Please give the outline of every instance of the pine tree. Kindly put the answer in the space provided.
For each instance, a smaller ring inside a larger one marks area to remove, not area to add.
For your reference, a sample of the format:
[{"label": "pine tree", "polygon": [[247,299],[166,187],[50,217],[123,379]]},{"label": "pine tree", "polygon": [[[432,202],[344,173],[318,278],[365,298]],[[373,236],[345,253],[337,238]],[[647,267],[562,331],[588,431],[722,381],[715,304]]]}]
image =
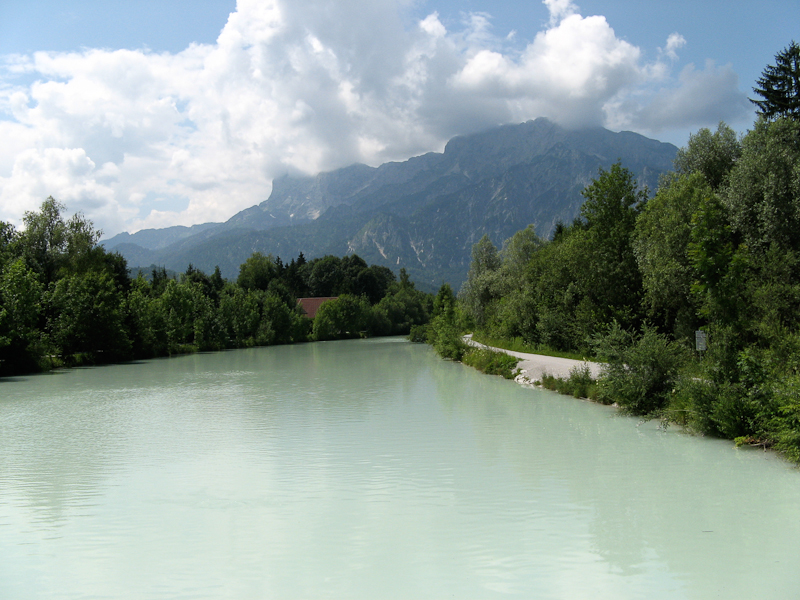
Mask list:
[{"label": "pine tree", "polygon": [[763,98],[763,100],[750,100],[759,107],[757,113],[769,119],[777,117],[790,117],[795,119],[800,117],[800,45],[792,41],[789,46],[776,55],[776,64],[767,66],[757,81],[758,87],[753,88],[754,92]]}]

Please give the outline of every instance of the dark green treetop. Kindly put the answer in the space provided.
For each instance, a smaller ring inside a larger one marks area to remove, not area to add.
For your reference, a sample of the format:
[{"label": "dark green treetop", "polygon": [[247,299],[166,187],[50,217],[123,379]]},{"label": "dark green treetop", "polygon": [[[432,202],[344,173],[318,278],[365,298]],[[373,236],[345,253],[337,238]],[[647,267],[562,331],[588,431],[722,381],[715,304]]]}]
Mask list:
[{"label": "dark green treetop", "polygon": [[757,81],[757,87],[753,88],[754,92],[763,98],[762,100],[750,99],[758,108],[758,114],[762,115],[768,119],[784,116],[795,118],[800,117],[800,45],[793,41],[788,46],[776,54],[775,58],[776,64],[767,66]]}]

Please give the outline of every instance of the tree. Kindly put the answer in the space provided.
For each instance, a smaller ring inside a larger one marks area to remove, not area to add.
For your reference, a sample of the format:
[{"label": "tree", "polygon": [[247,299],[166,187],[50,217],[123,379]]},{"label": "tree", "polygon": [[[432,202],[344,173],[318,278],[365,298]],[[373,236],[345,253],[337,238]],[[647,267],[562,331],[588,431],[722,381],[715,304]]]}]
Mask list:
[{"label": "tree", "polygon": [[94,354],[95,359],[103,362],[123,358],[128,358],[131,345],[124,327],[122,294],[109,274],[104,272],[91,272],[84,275],[71,275],[61,279],[56,283],[50,296],[50,306],[52,315],[48,323],[48,329],[52,340],[65,356],[80,353]]},{"label": "tree", "polygon": [[362,297],[356,297],[348,294],[344,294],[336,299],[325,302],[321,305],[314,320],[313,329],[314,339],[321,340],[340,339],[350,337],[358,337],[359,333],[365,329],[370,311],[369,303]]},{"label": "tree", "polygon": [[615,318],[625,327],[636,325],[642,292],[641,278],[633,251],[632,240],[637,217],[647,202],[647,191],[637,189],[637,183],[632,172],[616,163],[608,171],[601,169],[598,177],[582,191],[585,201],[581,208],[581,215],[586,223],[585,250],[589,264],[587,285],[585,289],[597,315],[598,324],[609,324]]},{"label": "tree", "polygon": [[0,270],[0,374],[4,374],[32,370],[38,357],[34,348],[40,336],[37,326],[42,310],[43,287],[39,282],[34,272],[26,268],[23,259],[18,259]]},{"label": "tree", "polygon": [[723,122],[719,122],[716,132],[712,133],[709,129],[703,128],[690,136],[687,146],[678,150],[674,163],[677,173],[687,175],[694,173],[701,173],[713,190],[718,190],[726,181],[731,170],[741,155],[742,145],[735,132]]},{"label": "tree", "polygon": [[729,211],[732,229],[743,236],[743,241],[754,251],[764,252],[774,242],[782,249],[800,250],[800,120],[780,118],[773,121],[760,120],[744,138],[742,144],[742,155],[729,177],[729,186],[722,195],[725,204]]},{"label": "tree", "polygon": [[497,273],[501,265],[502,261],[497,249],[486,234],[478,242],[473,245],[471,253],[471,263],[467,278],[459,293],[459,297],[463,302],[467,310],[479,328],[485,327],[487,318],[486,309],[492,300],[497,296],[495,292]]},{"label": "tree", "polygon": [[768,119],[784,116],[796,119],[800,116],[800,45],[793,41],[788,46],[776,54],[775,59],[776,64],[767,66],[757,81],[758,87],[753,88],[754,92],[763,98],[763,100],[751,100],[758,108],[758,114]]},{"label": "tree", "polygon": [[307,263],[310,269],[310,273],[308,279],[308,286],[313,297],[328,297],[340,295],[349,291],[346,287],[345,282],[345,276],[342,266],[342,259],[332,255],[326,255],[326,256]]},{"label": "tree", "polygon": [[255,252],[241,265],[237,281],[238,285],[247,290],[259,290],[266,291],[271,280],[277,276],[277,267],[271,255],[265,256],[259,252]]},{"label": "tree", "polygon": [[[409,333],[413,326],[421,325],[428,321],[430,311],[429,296],[423,292],[416,290],[413,283],[409,279],[405,269],[401,269],[400,281],[392,283],[389,287],[389,292],[375,306],[374,312],[380,315],[381,326],[376,329],[382,333],[389,333],[397,335]],[[383,328],[386,324],[384,320],[388,320],[389,326],[388,332]]]},{"label": "tree", "polygon": [[456,308],[456,300],[450,285],[445,282],[440,288],[434,300],[433,307],[433,316],[445,315],[445,317],[450,318],[454,315]]},{"label": "tree", "polygon": [[17,234],[13,225],[0,221],[0,271],[7,262],[9,262],[14,253],[14,243],[17,237]]},{"label": "tree", "polygon": [[692,217],[706,198],[710,198],[713,193],[702,173],[696,172],[689,175],[675,175],[663,179],[656,196],[648,202],[644,210],[637,220],[634,241],[634,251],[642,277],[644,292],[644,301],[649,317],[666,331],[685,338],[693,335],[697,325],[696,308],[691,290],[695,275],[689,256],[688,249],[691,241]]},{"label": "tree", "polygon": [[40,274],[45,284],[56,280],[59,269],[66,267],[73,273],[86,269],[79,266],[92,261],[86,257],[91,254],[101,235],[100,231],[94,229],[93,224],[78,213],[65,222],[62,214],[66,206],[49,196],[42,204],[39,212],[27,211],[24,215],[25,231],[20,237],[20,242],[27,264]]}]

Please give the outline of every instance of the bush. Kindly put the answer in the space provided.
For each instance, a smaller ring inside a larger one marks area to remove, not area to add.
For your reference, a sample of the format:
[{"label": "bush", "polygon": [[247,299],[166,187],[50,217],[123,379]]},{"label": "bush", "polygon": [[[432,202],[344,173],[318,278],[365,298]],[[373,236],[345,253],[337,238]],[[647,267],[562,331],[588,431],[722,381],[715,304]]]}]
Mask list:
[{"label": "bush", "polygon": [[427,325],[413,325],[408,337],[411,342],[418,343],[425,343],[428,338],[428,329]]},{"label": "bush", "polygon": [[570,393],[577,398],[587,398],[591,397],[593,391],[596,397],[596,387],[595,382],[591,375],[591,372],[588,365],[585,364],[580,366],[574,367],[570,371],[570,375],[568,381],[571,389]]},{"label": "bush", "polygon": [[616,402],[626,411],[636,415],[655,415],[666,408],[677,381],[678,373],[688,360],[687,349],[658,332],[652,327],[644,325],[639,336],[623,330],[615,321],[606,335],[596,339],[597,355],[607,363],[599,383],[599,396],[603,402]]},{"label": "bush", "polygon": [[371,312],[365,297],[356,297],[348,294],[344,294],[336,299],[325,302],[321,305],[314,320],[312,334],[315,340],[326,340],[352,338],[359,337],[360,333],[366,329],[368,319]]},{"label": "bush", "polygon": [[776,395],[780,406],[780,417],[776,423],[776,438],[775,449],[784,452],[789,459],[800,464],[800,376],[796,375],[783,382]]},{"label": "bush", "polygon": [[481,348],[473,347],[465,351],[462,357],[462,362],[479,370],[485,373],[495,375],[499,375],[507,379],[513,379],[516,375],[517,371],[516,366],[519,361],[519,359],[503,352],[500,352],[486,348]]},{"label": "bush", "polygon": [[431,320],[427,329],[427,340],[441,357],[453,360],[460,361],[468,348],[462,337],[462,333],[459,327],[455,323],[453,318],[449,318],[444,315],[440,315]]},{"label": "bush", "polygon": [[592,378],[590,369],[586,364],[572,368],[570,372],[570,376],[566,379],[553,376],[546,373],[542,375],[541,383],[543,387],[567,395],[571,395],[577,398],[586,398],[596,401],[601,401],[598,395],[598,387],[596,381]]}]

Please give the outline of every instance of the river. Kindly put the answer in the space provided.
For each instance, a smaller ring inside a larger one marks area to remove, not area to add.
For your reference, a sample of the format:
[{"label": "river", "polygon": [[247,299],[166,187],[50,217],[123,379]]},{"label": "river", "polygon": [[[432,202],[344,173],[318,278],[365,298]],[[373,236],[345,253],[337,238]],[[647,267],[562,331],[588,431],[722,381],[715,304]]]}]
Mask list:
[{"label": "river", "polygon": [[228,351],[0,380],[0,597],[5,600],[102,598],[125,599],[415,598],[660,599],[761,598],[795,600],[800,596],[800,471],[770,452],[733,448],[731,442],[698,437],[619,415],[614,409],[519,385],[438,359],[428,347],[388,338]]}]

